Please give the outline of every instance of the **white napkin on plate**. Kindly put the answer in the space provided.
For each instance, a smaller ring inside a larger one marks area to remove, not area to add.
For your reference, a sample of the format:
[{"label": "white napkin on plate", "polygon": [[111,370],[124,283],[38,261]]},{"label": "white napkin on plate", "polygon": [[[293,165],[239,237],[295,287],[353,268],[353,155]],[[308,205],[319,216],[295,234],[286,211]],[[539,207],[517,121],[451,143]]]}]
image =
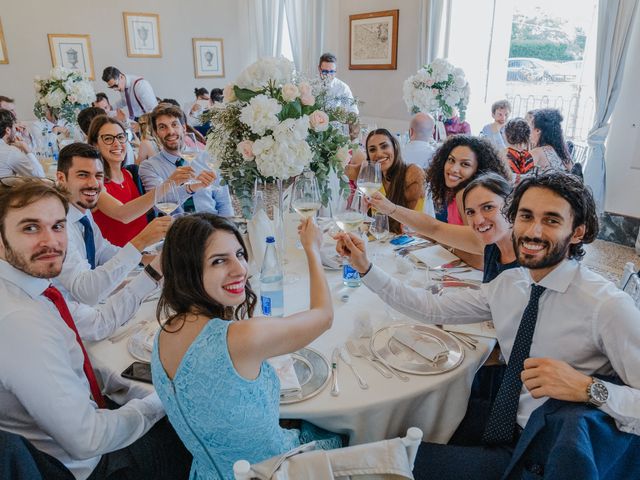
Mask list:
[{"label": "white napkin on plate", "polygon": [[410,255],[416,258],[428,266],[432,268],[460,259],[455,255],[439,245],[432,245],[421,249],[416,250],[410,253]]},{"label": "white napkin on plate", "polygon": [[267,361],[275,370],[280,381],[280,394],[288,396],[301,393],[301,387],[294,368],[294,361],[292,355],[288,354],[267,359]]},{"label": "white napkin on plate", "polygon": [[435,363],[448,355],[448,349],[437,343],[429,341],[424,337],[416,333],[402,329],[394,329],[393,337],[401,343],[413,350],[420,355],[431,362]]}]

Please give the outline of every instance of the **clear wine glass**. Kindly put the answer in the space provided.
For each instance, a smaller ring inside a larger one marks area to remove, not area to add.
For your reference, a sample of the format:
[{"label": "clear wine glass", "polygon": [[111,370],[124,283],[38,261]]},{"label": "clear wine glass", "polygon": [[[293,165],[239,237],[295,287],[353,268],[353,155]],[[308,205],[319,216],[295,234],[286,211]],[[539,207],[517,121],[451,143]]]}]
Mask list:
[{"label": "clear wine glass", "polygon": [[[194,167],[194,170],[197,170],[193,164],[194,160],[198,157],[202,150],[193,133],[185,133],[181,147],[180,154],[181,158],[185,160],[186,164],[189,166]],[[198,183],[198,180],[194,179],[190,179],[185,182],[185,184],[193,184]]]},{"label": "clear wine glass", "polygon": [[357,179],[357,187],[365,196],[370,196],[377,191],[379,191],[382,186],[382,176],[380,164],[376,162],[367,161],[362,163]]},{"label": "clear wine glass", "polygon": [[315,216],[321,206],[320,189],[316,177],[312,171],[306,170],[300,175],[296,177],[293,188],[291,198],[291,207],[304,219]]},{"label": "clear wine glass", "polygon": [[354,192],[347,191],[339,196],[333,216],[335,222],[340,229],[344,232],[358,232],[360,227],[364,221],[366,216],[363,212],[364,203],[362,194],[358,191]]},{"label": "clear wine glass", "polygon": [[165,215],[171,215],[181,204],[179,190],[180,187],[174,182],[166,182],[156,187],[154,192],[155,198],[154,203],[157,209],[161,211]]},{"label": "clear wine glass", "polygon": [[371,226],[369,232],[375,237],[379,244],[374,251],[373,255],[375,260],[378,256],[378,251],[383,248],[380,243],[388,237],[389,233],[389,223],[388,216],[381,212],[376,212],[372,215],[372,219]]}]

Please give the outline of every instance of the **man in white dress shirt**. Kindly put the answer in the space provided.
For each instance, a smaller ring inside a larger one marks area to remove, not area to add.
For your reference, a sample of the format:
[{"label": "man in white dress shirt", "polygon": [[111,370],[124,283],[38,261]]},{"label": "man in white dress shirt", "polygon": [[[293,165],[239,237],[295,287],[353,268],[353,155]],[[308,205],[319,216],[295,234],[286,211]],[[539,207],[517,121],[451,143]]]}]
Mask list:
[{"label": "man in white dress shirt", "polygon": [[[509,463],[519,436],[527,434],[528,421],[533,412],[549,400],[589,404],[612,418],[616,423],[608,432],[617,439],[635,441],[629,434],[640,435],[640,371],[637,367],[640,349],[640,313],[630,297],[610,282],[581,265],[579,261],[584,254],[583,244],[592,242],[597,235],[598,227],[595,205],[590,191],[576,176],[556,171],[526,178],[515,188],[506,216],[513,224],[513,242],[520,268],[505,271],[478,290],[447,291],[440,296],[402,285],[369,262],[362,241],[356,237],[342,236],[337,250],[348,254],[355,269],[359,271],[366,285],[394,308],[418,320],[438,324],[473,323],[484,320],[493,320],[501,350],[507,361],[506,372],[489,416],[484,412],[484,426],[476,425],[474,435],[467,434],[464,444],[437,445],[424,442],[420,448],[414,472],[417,478],[500,478]],[[624,385],[598,380],[598,376],[618,377]],[[504,405],[512,407],[507,415]]]},{"label": "man in white dress shirt", "polygon": [[108,297],[126,278],[129,272],[141,262],[143,249],[161,240],[170,226],[171,217],[158,217],[148,224],[144,229],[122,248],[115,246],[103,237],[100,229],[93,219],[91,209],[95,208],[103,188],[104,174],[103,165],[98,150],[89,144],[74,143],[61,150],[58,164],[57,179],[59,185],[69,192],[71,205],[67,216],[69,243],[68,253],[62,271],[55,281],[56,286],[69,298],[90,305],[94,305]]},{"label": "man in white dress shirt", "polygon": [[107,83],[108,87],[121,93],[121,100],[115,104],[114,108],[123,110],[129,120],[136,120],[145,113],[150,113],[153,109],[158,104],[156,96],[150,83],[142,77],[123,73],[117,68],[113,66],[109,66],[104,69],[102,76],[102,80]]},{"label": "man in white dress shirt", "polygon": [[350,112],[357,114],[359,113],[358,108],[351,91],[348,85],[336,77],[337,69],[337,59],[335,55],[327,52],[322,54],[319,60],[318,69],[321,81],[327,88],[327,102],[330,107],[341,107]]},{"label": "man in white dress shirt", "polygon": [[[103,366],[94,369],[78,336],[90,341],[104,338],[133,316],[146,296],[157,287],[157,280],[143,272],[131,282],[133,295],[118,293],[97,309],[73,302],[66,303],[49,282],[61,272],[67,245],[66,224],[67,198],[51,184],[41,179],[25,178],[0,186],[0,294],[3,304],[0,318],[0,429],[23,436],[37,449],[32,454],[44,478],[109,479],[134,478],[186,478],[191,460],[166,420],[159,421],[166,415],[158,397]],[[126,395],[126,403],[118,409],[99,408],[99,404],[107,404],[104,395],[117,391]],[[160,261],[155,261],[152,268],[160,269]],[[5,461],[4,452],[0,452],[0,463]]]},{"label": "man in white dress shirt", "polygon": [[402,148],[402,156],[406,164],[415,164],[424,169],[428,168],[436,149],[434,145],[433,136],[433,132],[435,124],[433,117],[427,113],[419,112],[413,116],[410,125],[409,132],[410,142]]},{"label": "man in white dress shirt", "polygon": [[16,127],[17,135],[18,139],[25,142],[32,149],[37,147],[35,140],[32,136],[27,125],[19,120],[18,117],[15,106],[15,102],[14,99],[0,94],[0,109],[8,110],[13,113],[16,118],[17,122]]},{"label": "man in white dress shirt", "polygon": [[0,108],[0,177],[11,176],[31,176],[44,177],[45,173],[41,165],[26,142],[19,140],[16,135],[17,121],[14,115],[11,111]]}]

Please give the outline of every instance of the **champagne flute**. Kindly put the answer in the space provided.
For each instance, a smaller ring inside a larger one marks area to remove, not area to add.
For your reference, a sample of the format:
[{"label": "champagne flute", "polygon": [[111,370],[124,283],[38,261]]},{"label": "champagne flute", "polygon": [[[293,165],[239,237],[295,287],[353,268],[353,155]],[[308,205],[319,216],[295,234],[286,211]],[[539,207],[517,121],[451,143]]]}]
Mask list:
[{"label": "champagne flute", "polygon": [[[189,166],[193,166],[193,162],[199,155],[201,151],[200,147],[193,133],[185,133],[182,143],[180,153],[181,157]],[[199,182],[195,179],[190,179],[185,182],[185,184],[194,184]]]},{"label": "champagne flute", "polygon": [[155,198],[154,203],[156,208],[166,215],[171,215],[180,205],[179,187],[172,181],[170,182],[166,182],[155,188],[154,195]]},{"label": "champagne flute", "polygon": [[357,180],[357,187],[365,196],[370,196],[377,191],[379,191],[382,186],[382,176],[380,164],[376,162],[367,161],[361,165]]}]

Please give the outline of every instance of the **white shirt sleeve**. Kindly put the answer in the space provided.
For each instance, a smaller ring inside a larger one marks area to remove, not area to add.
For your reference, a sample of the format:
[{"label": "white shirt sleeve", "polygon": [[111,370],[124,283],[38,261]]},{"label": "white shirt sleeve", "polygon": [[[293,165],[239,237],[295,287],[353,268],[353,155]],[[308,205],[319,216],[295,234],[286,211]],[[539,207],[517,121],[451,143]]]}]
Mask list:
[{"label": "white shirt sleeve", "polygon": [[143,79],[132,85],[133,85],[131,95],[131,101],[135,104],[137,109],[141,104],[145,112],[151,112],[158,104],[156,96],[150,83],[147,80]]},{"label": "white shirt sleeve", "polygon": [[438,296],[433,295],[423,288],[409,287],[388,275],[374,264],[371,269],[363,278],[363,283],[386,303],[398,311],[416,320],[434,324],[454,324],[475,323],[485,320],[491,320],[491,312],[486,297],[484,284],[480,290],[462,289],[453,289]]},{"label": "white shirt sleeve", "polygon": [[[13,364],[17,367],[2,369],[0,381],[9,389],[43,432],[52,437],[72,458],[80,460],[95,457],[127,446],[142,436],[165,414],[157,395],[153,394],[141,399],[133,399],[117,410],[97,409],[90,398],[88,385],[77,365],[72,364],[73,353],[77,359],[77,349],[69,350],[65,340],[56,329],[34,329],[19,316],[25,313],[18,310],[6,317],[13,327],[3,331],[4,340],[0,360],[5,365]],[[50,321],[62,321],[53,317]]]},{"label": "white shirt sleeve", "polygon": [[629,297],[614,297],[603,303],[597,315],[598,319],[594,333],[596,340],[601,346],[603,352],[609,360],[613,368],[625,385],[620,386],[605,381],[610,396],[601,409],[615,419],[618,428],[622,431],[640,435],[640,373],[639,364],[640,352],[637,347],[640,343],[640,314]]},{"label": "white shirt sleeve", "polygon": [[[77,245],[72,241],[74,237],[70,234],[67,252],[61,274],[54,280],[54,284],[58,284],[64,287],[74,300],[89,305],[94,305],[107,298],[120,283],[126,278],[128,273],[139,264],[142,258],[141,253],[130,243],[119,249],[117,253],[108,260],[92,270],[88,261],[80,252]],[[96,261],[98,261],[98,249],[96,249]]]},{"label": "white shirt sleeve", "polygon": [[6,157],[0,161],[0,177],[7,176],[12,176],[16,175],[21,176],[28,176],[45,177],[45,173],[41,165],[33,153],[26,154],[16,147],[5,145],[6,151]]}]

